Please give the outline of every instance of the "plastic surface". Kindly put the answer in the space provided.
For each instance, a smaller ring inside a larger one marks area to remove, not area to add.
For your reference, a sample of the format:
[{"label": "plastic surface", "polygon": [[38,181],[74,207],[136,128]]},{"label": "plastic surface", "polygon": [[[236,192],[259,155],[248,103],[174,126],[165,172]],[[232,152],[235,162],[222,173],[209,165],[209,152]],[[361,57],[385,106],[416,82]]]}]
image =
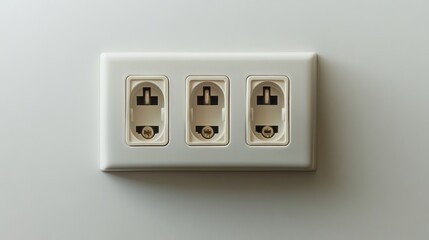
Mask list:
[{"label": "plastic surface", "polygon": [[246,111],[246,138],[247,144],[257,146],[257,145],[270,146],[286,146],[289,142],[289,88],[289,80],[287,76],[250,76],[247,78]]},{"label": "plastic surface", "polygon": [[186,100],[186,141],[188,145],[227,145],[229,142],[229,85],[229,79],[225,76],[188,76],[186,80]]},{"label": "plastic surface", "polygon": [[[167,170],[283,170],[315,170],[314,151],[316,79],[316,55],[312,53],[106,53],[101,56],[101,106],[100,167],[104,171]],[[186,107],[187,101],[186,82],[187,76],[227,76],[229,80],[230,104],[229,143],[224,146],[189,146],[186,142]],[[169,87],[174,90],[169,92],[169,140],[166,146],[128,146],[126,139],[126,86],[125,81],[128,76],[166,76],[169,80]],[[287,76],[290,84],[289,95],[290,116],[288,145],[284,146],[251,146],[246,143],[246,103],[247,95],[246,84],[248,76]]]},{"label": "plastic surface", "polygon": [[168,78],[164,76],[139,76],[131,75],[126,78],[126,135],[126,141],[128,145],[133,146],[147,145],[151,146],[164,145],[168,144],[168,108],[169,104],[168,97]]}]

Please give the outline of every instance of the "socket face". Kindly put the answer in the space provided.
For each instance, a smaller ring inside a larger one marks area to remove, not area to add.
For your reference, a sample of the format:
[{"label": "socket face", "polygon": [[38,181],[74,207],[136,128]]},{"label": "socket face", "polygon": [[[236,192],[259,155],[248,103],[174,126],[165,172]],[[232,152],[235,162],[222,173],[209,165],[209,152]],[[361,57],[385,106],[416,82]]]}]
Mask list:
[{"label": "socket face", "polygon": [[[316,95],[316,54],[304,53],[105,53],[101,54],[100,91],[100,168],[104,171],[161,171],[165,170],[244,171],[278,171],[291,170],[308,171],[315,170],[315,155],[314,151]],[[214,128],[204,131],[204,126],[219,126],[217,134]],[[277,132],[268,130],[263,126],[278,126]],[[187,113],[193,108],[193,121]],[[247,114],[253,107],[253,119]],[[143,131],[145,126],[152,126],[152,130],[147,128]],[[154,126],[159,126],[157,134],[155,130]]]},{"label": "socket face", "polygon": [[216,145],[223,146],[228,144],[229,140],[229,79],[225,76],[188,76],[186,80],[186,97],[187,101],[186,108],[186,143],[189,145]]},{"label": "socket face", "polygon": [[285,76],[250,76],[247,78],[246,127],[246,140],[248,145],[257,146],[286,146],[289,142],[289,78]]},{"label": "socket face", "polygon": [[168,78],[164,76],[137,76],[131,75],[126,78],[126,143],[130,146],[153,145],[151,146],[164,145],[168,144]]}]

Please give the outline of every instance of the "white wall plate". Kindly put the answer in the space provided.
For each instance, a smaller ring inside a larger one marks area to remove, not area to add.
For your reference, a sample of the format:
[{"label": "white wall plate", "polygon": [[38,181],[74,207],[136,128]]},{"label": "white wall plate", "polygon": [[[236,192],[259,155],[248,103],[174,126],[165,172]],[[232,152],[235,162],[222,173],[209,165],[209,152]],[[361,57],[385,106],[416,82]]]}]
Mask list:
[{"label": "white wall plate", "polygon": [[[105,171],[196,170],[260,171],[273,170],[315,170],[314,140],[315,136],[316,81],[316,54],[312,53],[102,53],[101,58],[101,79],[100,168]],[[218,132],[212,137],[210,128],[204,128],[205,125],[215,127]],[[188,115],[193,108],[199,116]],[[207,130],[204,137],[200,137],[203,128]],[[150,127],[141,132],[145,126],[154,126],[155,132]],[[189,116],[196,119],[194,124]],[[189,138],[191,132],[195,138]],[[137,134],[145,134],[143,138]],[[151,102],[151,96],[155,102]]]}]

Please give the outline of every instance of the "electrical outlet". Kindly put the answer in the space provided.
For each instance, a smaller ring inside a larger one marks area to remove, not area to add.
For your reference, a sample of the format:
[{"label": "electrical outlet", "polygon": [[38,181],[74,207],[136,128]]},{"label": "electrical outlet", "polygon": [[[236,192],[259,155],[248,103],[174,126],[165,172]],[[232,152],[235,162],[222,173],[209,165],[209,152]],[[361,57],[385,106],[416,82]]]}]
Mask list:
[{"label": "electrical outlet", "polygon": [[289,80],[287,76],[249,76],[247,79],[247,102],[246,107],[247,111],[246,118],[246,136],[247,144],[252,145],[274,146],[287,145],[289,142]]},{"label": "electrical outlet", "polygon": [[129,146],[149,145],[166,145],[168,142],[168,78],[164,76],[128,76],[126,79],[126,141]]},{"label": "electrical outlet", "polygon": [[101,55],[100,90],[100,168],[104,171],[198,170],[211,171],[225,170],[230,171],[264,171],[293,170],[308,171],[315,170],[316,164],[314,148],[315,144],[316,74],[316,55],[312,53],[105,53]]},{"label": "electrical outlet", "polygon": [[188,76],[186,80],[187,101],[186,108],[186,141],[188,145],[227,145],[229,141],[229,79],[225,76]]}]

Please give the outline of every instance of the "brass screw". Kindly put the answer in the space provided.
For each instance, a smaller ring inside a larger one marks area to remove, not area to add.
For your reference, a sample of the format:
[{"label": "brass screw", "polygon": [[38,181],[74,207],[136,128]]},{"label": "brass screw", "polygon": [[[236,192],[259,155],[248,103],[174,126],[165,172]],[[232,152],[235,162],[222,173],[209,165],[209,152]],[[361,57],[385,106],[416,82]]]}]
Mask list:
[{"label": "brass screw", "polygon": [[209,126],[205,126],[205,128],[204,126],[201,132],[201,135],[206,139],[210,139],[214,136],[214,132],[213,128]]},{"label": "brass screw", "polygon": [[262,129],[261,133],[263,137],[268,138],[269,138],[273,137],[274,133],[274,129],[270,126],[264,126]]},{"label": "brass screw", "polygon": [[153,138],[153,137],[155,134],[153,128],[150,126],[145,126],[142,130],[141,134],[145,139],[149,139]]}]

